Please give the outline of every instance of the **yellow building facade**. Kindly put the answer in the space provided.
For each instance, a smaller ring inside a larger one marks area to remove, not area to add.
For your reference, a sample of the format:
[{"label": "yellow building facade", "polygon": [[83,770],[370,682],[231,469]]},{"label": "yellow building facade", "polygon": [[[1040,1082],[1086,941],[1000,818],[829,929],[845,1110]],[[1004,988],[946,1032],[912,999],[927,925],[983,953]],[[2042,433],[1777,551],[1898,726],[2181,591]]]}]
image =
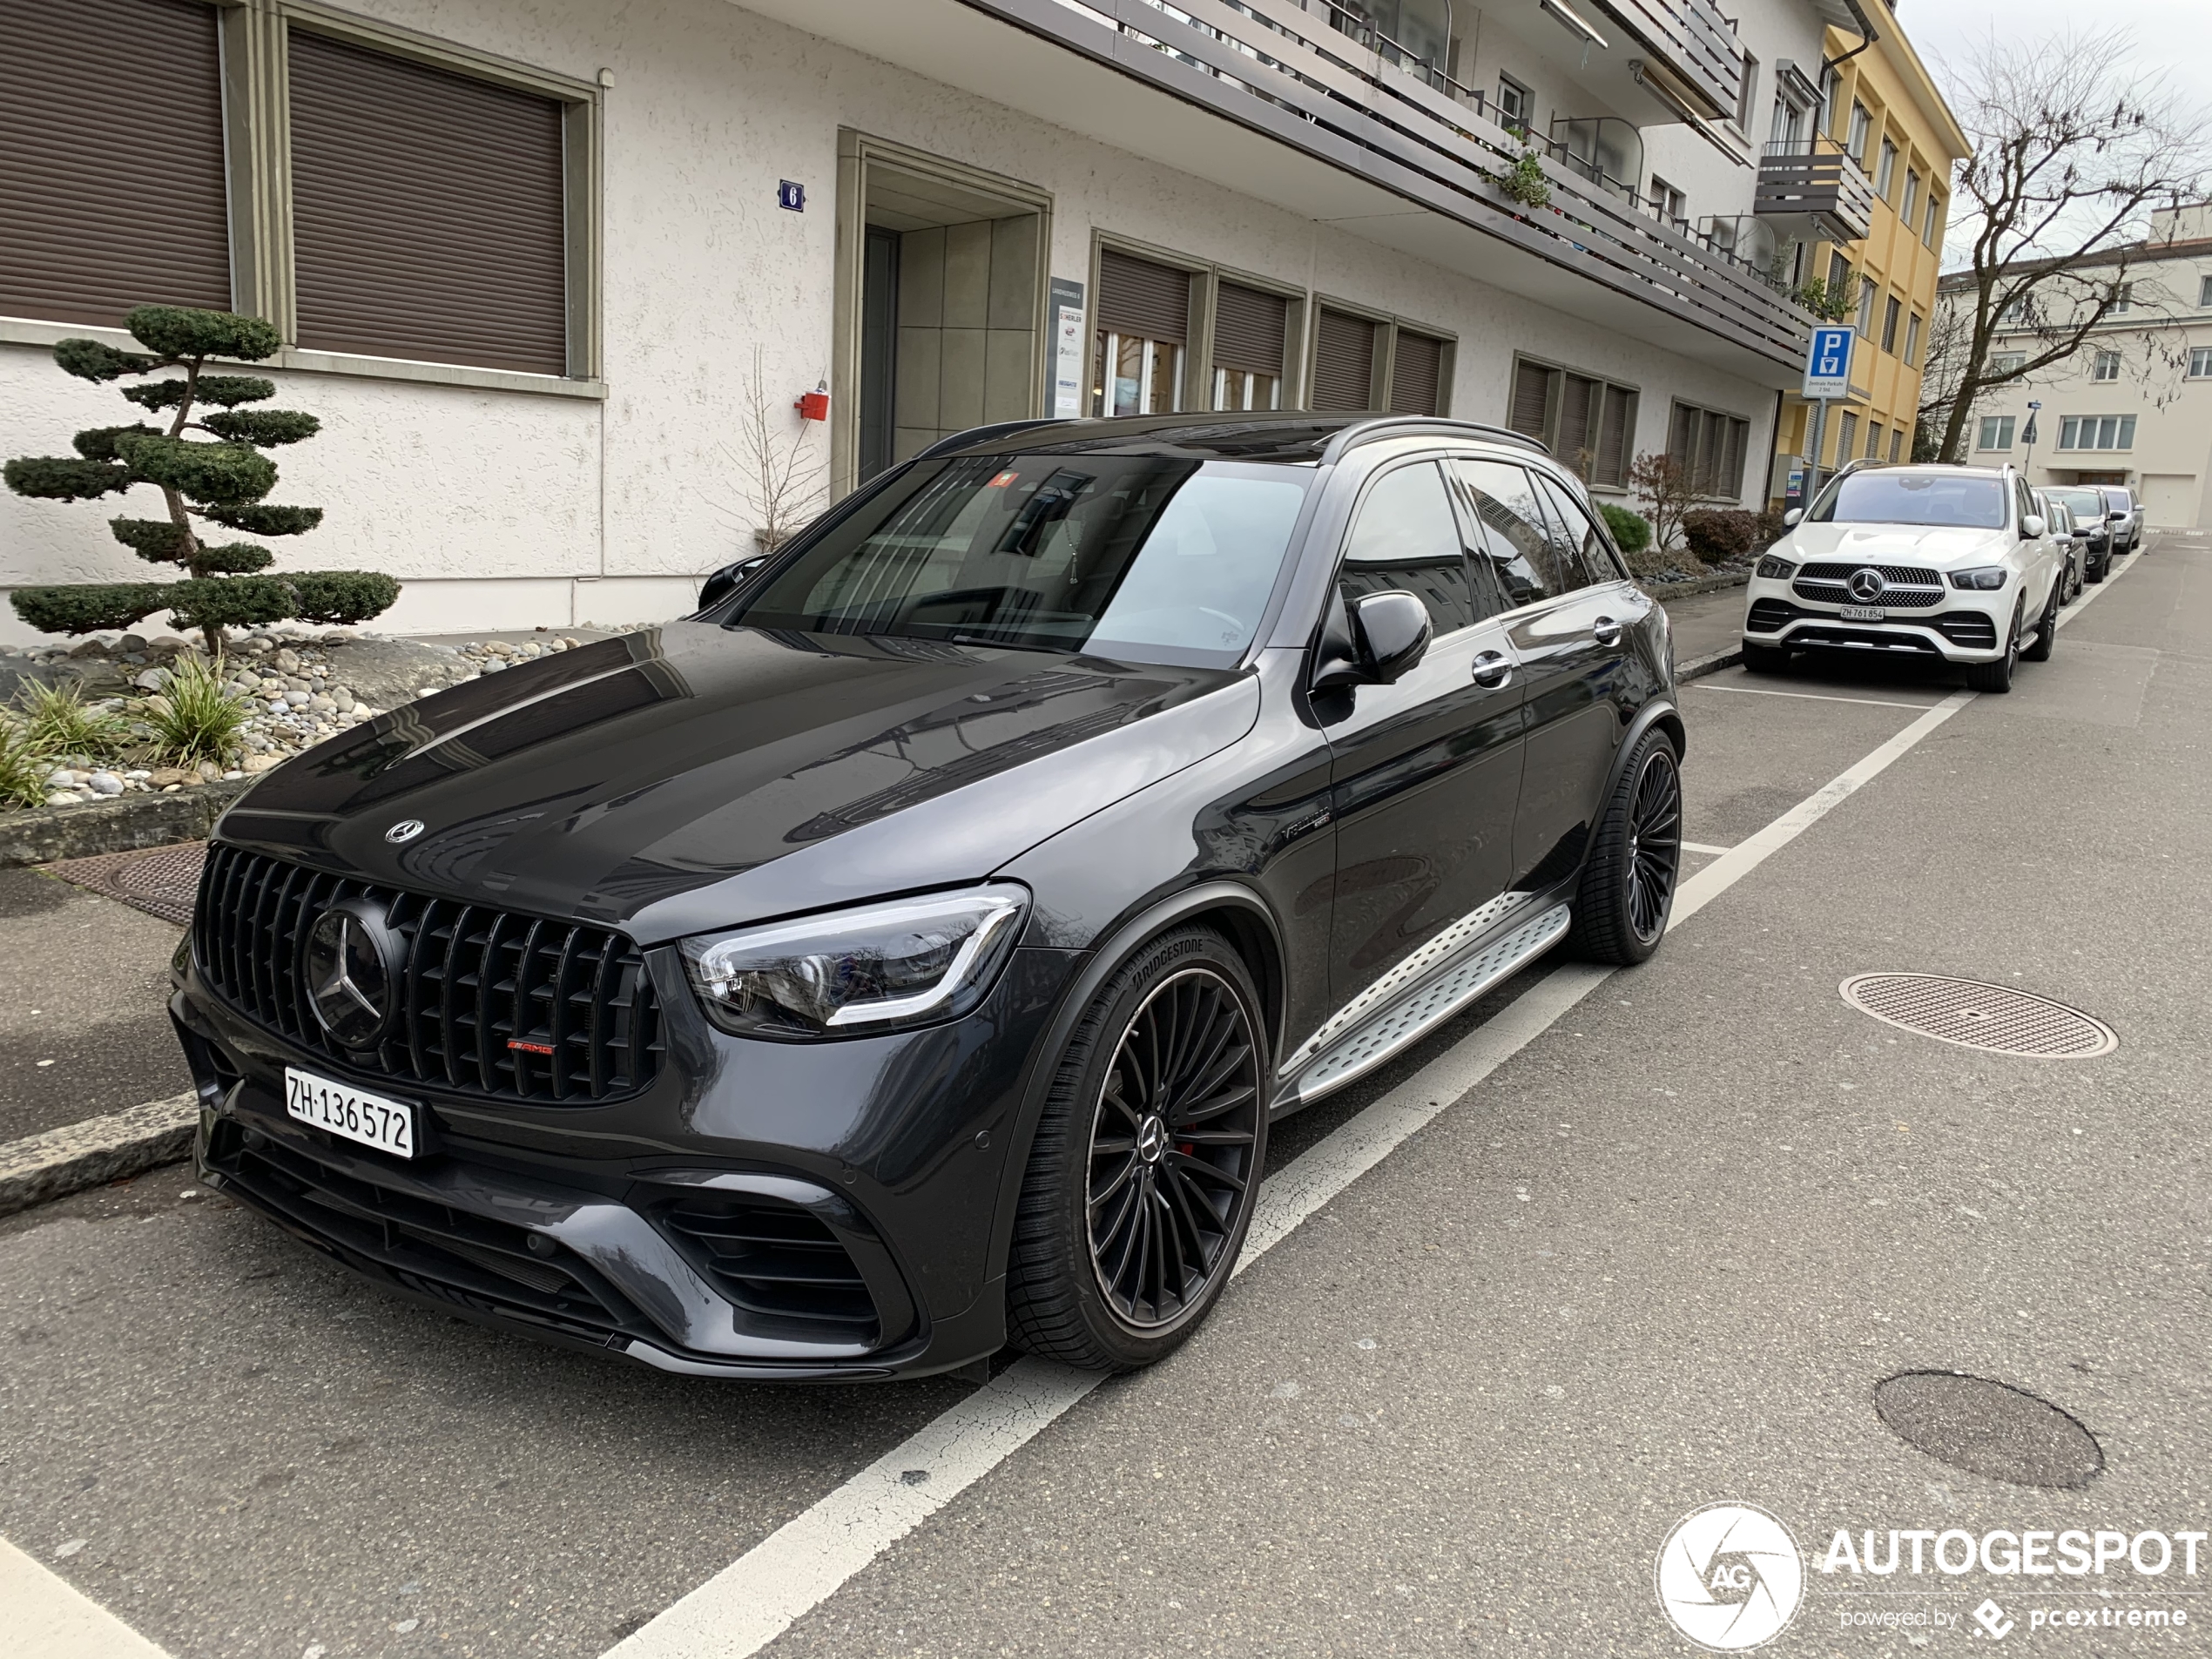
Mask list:
[{"label": "yellow building facade", "polygon": [[[1860,241],[1809,245],[1803,252],[1799,282],[1847,299],[1844,318],[1858,329],[1849,400],[1830,403],[1818,450],[1823,475],[1851,459],[1899,460],[1909,457],[1948,217],[1952,168],[1972,147],[1912,44],[1885,7],[1869,7],[1878,27],[1873,44],[1831,27],[1827,30],[1820,130],[1871,187],[1871,228]],[[1814,409],[1792,394],[1784,399],[1770,498],[1779,505],[1812,448]]]}]

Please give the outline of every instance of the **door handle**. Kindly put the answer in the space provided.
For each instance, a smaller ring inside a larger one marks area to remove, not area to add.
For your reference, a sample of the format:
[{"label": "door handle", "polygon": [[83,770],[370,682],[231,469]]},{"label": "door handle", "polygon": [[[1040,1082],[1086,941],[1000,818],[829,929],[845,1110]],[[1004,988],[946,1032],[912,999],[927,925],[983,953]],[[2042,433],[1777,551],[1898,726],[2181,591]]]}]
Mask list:
[{"label": "door handle", "polygon": [[1473,658],[1472,678],[1476,684],[1488,689],[1498,689],[1508,684],[1514,664],[1504,654],[1493,651],[1484,651]]},{"label": "door handle", "polygon": [[1618,644],[1622,637],[1622,626],[1619,622],[1608,617],[1599,617],[1593,624],[1592,635],[1597,644],[1608,648]]}]

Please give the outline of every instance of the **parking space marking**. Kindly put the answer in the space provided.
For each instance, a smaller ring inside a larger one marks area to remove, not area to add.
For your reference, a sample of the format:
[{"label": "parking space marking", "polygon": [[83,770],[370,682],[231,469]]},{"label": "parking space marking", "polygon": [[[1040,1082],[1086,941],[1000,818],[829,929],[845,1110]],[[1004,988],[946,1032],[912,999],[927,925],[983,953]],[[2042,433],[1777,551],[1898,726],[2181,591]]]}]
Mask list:
[{"label": "parking space marking", "polygon": [[0,1538],[0,1610],[4,1608],[10,1653],[18,1659],[170,1659],[170,1655],[21,1550]]},{"label": "parking space marking", "polygon": [[1682,851],[1699,855],[1718,855],[1732,851],[1730,847],[1693,842],[1684,840],[1678,844]]},{"label": "parking space marking", "polygon": [[1715,685],[1704,680],[1693,682],[1693,688],[1704,691],[1843,702],[1868,705],[1925,711],[1938,705],[1912,703],[1839,695],[1798,692],[1764,688]]}]

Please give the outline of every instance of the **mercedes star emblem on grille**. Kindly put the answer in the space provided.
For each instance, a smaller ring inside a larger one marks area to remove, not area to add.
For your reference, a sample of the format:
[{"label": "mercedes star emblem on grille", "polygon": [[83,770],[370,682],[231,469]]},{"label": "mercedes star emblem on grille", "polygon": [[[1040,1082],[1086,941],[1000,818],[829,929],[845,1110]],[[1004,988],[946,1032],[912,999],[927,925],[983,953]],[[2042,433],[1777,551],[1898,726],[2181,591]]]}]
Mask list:
[{"label": "mercedes star emblem on grille", "polygon": [[319,1022],[334,1040],[350,1049],[367,1049],[377,1042],[389,1023],[397,943],[380,909],[371,900],[342,900],[324,911],[309,931],[304,948],[305,975],[310,1003]]},{"label": "mercedes star emblem on grille", "polygon": [[1887,588],[1888,583],[1880,571],[1870,567],[1863,567],[1852,572],[1846,583],[1849,591],[1853,597],[1862,602],[1871,602],[1879,597]]},{"label": "mercedes star emblem on grille", "polygon": [[394,823],[385,833],[385,838],[389,843],[401,844],[411,840],[423,833],[425,826],[421,820],[410,819]]}]

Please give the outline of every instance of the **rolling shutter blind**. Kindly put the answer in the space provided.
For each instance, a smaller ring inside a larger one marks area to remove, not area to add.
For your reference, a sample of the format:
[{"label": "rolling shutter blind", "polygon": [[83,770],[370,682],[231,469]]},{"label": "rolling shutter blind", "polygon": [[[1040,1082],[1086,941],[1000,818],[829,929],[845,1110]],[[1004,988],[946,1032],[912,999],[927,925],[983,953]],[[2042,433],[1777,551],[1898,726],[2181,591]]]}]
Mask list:
[{"label": "rolling shutter blind", "polygon": [[1557,440],[1553,453],[1571,469],[1582,470],[1585,453],[1591,449],[1592,421],[1600,410],[1598,382],[1581,375],[1565,374],[1563,377]]},{"label": "rolling shutter blind", "polygon": [[1624,388],[1607,387],[1604,396],[1605,415],[1600,435],[1594,482],[1616,486],[1625,483],[1628,467],[1628,449],[1635,417],[1635,395]]},{"label": "rolling shutter blind", "polygon": [[1374,323],[1325,308],[1318,314],[1317,360],[1312,407],[1317,410],[1365,411],[1373,404]]},{"label": "rolling shutter blind", "polygon": [[10,82],[0,111],[0,314],[117,327],[132,307],[152,302],[229,310],[232,298],[219,51],[214,9],[185,0],[0,0],[0,58]]},{"label": "rolling shutter blind", "polygon": [[1254,374],[1278,376],[1283,373],[1286,339],[1288,302],[1285,298],[1223,281],[1217,289],[1213,347],[1214,366]]},{"label": "rolling shutter blind", "polygon": [[443,71],[294,29],[290,35],[291,134],[300,345],[310,348],[556,374],[568,372],[563,108],[557,101]]},{"label": "rolling shutter blind", "polygon": [[1109,248],[1102,250],[1096,324],[1100,331],[1180,344],[1189,341],[1190,276],[1185,271],[1138,259]]},{"label": "rolling shutter blind", "polygon": [[1508,423],[1513,430],[1541,442],[1546,435],[1553,371],[1524,361],[1516,363]]},{"label": "rolling shutter blind", "polygon": [[1443,341],[1401,330],[1398,332],[1393,365],[1393,380],[1390,408],[1394,412],[1426,415],[1440,414],[1440,401]]}]

